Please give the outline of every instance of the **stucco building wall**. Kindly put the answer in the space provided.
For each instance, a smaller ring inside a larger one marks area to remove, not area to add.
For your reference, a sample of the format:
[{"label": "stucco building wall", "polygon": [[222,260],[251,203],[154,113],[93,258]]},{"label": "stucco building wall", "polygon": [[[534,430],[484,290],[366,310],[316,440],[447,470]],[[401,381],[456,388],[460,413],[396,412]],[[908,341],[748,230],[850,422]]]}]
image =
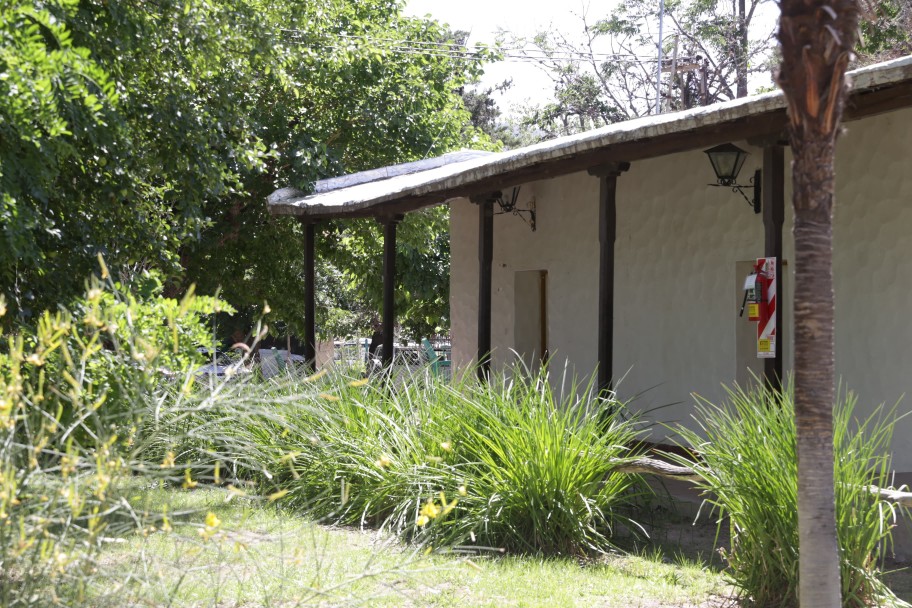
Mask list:
[{"label": "stucco building wall", "polygon": [[[624,376],[617,392],[644,412],[664,405],[649,416],[663,422],[690,422],[695,393],[714,402],[724,398],[723,382],[730,384],[738,375],[736,328],[739,301],[735,263],[763,256],[763,224],[740,196],[725,188],[708,187],[714,176],[704,153],[696,151],[636,162],[618,178],[616,262],[614,372]],[[883,401],[892,403],[908,392],[900,411],[912,409],[912,323],[907,319],[912,289],[912,110],[903,110],[848,124],[838,148],[834,267],[835,271],[837,372],[860,397],[862,412]],[[492,310],[492,348],[495,367],[512,360],[515,271],[547,270],[548,345],[556,365],[568,360],[570,369],[581,376],[593,373],[597,361],[598,179],[583,172],[523,185],[519,205],[535,197],[539,229],[533,233],[525,222],[512,215],[495,216]],[[460,366],[471,362],[476,352],[478,278],[478,207],[463,199],[451,202],[451,306],[454,361]],[[785,368],[792,368],[791,311],[793,260],[791,197],[789,173],[790,156],[786,152],[785,299]],[[898,469],[912,472],[912,415],[897,426],[895,462]],[[762,151],[742,142],[734,142],[752,152],[741,173],[742,184],[762,162]],[[759,369],[759,360],[748,361]]]}]

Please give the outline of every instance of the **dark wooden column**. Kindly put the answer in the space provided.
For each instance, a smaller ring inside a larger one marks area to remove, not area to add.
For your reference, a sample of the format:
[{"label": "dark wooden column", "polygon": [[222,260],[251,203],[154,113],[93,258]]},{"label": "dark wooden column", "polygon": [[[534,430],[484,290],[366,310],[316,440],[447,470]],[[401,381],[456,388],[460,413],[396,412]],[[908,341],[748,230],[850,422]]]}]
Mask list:
[{"label": "dark wooden column", "polygon": [[385,367],[392,365],[394,352],[395,306],[395,288],[396,226],[402,219],[401,215],[378,218],[383,227],[384,243],[383,266],[383,300],[382,323],[382,362]]},{"label": "dark wooden column", "polygon": [[490,377],[492,318],[491,311],[492,301],[493,222],[494,208],[494,203],[500,193],[496,192],[470,199],[479,205],[479,279],[477,335],[477,373],[480,380],[485,381]]},{"label": "dark wooden column", "polygon": [[764,377],[766,385],[776,391],[781,391],[783,374],[783,354],[786,344],[783,319],[783,311],[785,304],[784,284],[783,245],[782,232],[784,220],[784,191],[785,175],[783,146],[777,142],[770,142],[763,146],[762,199],[762,208],[765,238],[764,257],[775,257],[777,261],[778,282],[776,300],[776,357],[771,359],[764,359]]},{"label": "dark wooden column", "polygon": [[304,273],[305,295],[304,318],[304,353],[305,365],[312,370],[316,370],[316,343],[315,320],[315,225],[313,221],[305,219],[302,222],[305,236],[304,251]]},{"label": "dark wooden column", "polygon": [[616,236],[616,197],[617,177],[623,172],[629,170],[630,164],[626,162],[614,162],[589,169],[590,175],[597,176],[600,182],[599,203],[599,237],[600,249],[598,274],[599,286],[598,311],[598,392],[611,390],[613,375],[613,343],[615,244]]}]

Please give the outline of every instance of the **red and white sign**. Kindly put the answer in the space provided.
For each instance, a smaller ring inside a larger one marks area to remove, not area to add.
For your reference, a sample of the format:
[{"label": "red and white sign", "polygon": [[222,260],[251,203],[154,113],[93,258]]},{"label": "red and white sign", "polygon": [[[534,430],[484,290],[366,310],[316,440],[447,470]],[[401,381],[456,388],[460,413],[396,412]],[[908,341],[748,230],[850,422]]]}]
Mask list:
[{"label": "red and white sign", "polygon": [[757,358],[776,358],[776,340],[777,336],[776,319],[777,291],[777,261],[775,257],[757,259],[757,267],[758,275],[764,287],[761,297],[765,300],[765,306],[759,306],[759,317],[757,327]]}]

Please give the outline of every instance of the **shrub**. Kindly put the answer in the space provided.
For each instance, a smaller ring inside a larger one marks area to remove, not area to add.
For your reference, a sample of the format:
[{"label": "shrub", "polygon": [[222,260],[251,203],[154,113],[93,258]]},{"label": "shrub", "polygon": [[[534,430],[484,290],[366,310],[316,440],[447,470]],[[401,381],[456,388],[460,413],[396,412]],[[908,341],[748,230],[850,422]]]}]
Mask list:
[{"label": "shrub", "polygon": [[[798,536],[796,432],[792,389],[780,394],[762,388],[729,390],[729,400],[723,407],[701,402],[695,416],[701,432],[680,428],[677,432],[700,454],[695,463],[677,458],[695,469],[705,480],[698,485],[707,492],[708,500],[730,524],[732,546],[726,556],[731,577],[744,598],[760,606],[797,606],[798,578]],[[834,410],[836,512],[841,560],[843,606],[881,605],[895,599],[880,579],[878,565],[891,539],[891,528],[896,518],[897,506],[869,492],[868,485],[887,487],[891,481],[889,452],[895,416],[879,407],[870,417],[858,421],[854,415],[856,399],[852,393],[841,393]]]}]

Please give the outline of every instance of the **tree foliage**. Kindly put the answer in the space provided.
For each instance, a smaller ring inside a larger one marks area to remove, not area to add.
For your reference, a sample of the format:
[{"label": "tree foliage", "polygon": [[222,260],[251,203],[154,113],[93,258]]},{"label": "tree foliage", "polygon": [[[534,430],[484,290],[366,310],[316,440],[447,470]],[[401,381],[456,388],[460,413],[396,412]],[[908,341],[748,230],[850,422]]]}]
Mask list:
[{"label": "tree foliage", "polygon": [[908,0],[881,0],[869,6],[861,22],[859,42],[856,49],[861,63],[874,63],[912,53],[912,2]]},{"label": "tree foliage", "polygon": [[[536,62],[554,82],[554,101],[523,108],[523,124],[543,138],[557,137],[655,112],[656,94],[659,4],[642,0],[624,0],[608,15],[592,20],[586,14],[580,15],[580,33],[574,36],[554,31],[541,32],[530,40],[514,39],[514,43],[526,44],[526,56]],[[660,97],[662,111],[674,111],[745,96],[758,75],[771,71],[774,52],[772,24],[758,17],[768,0],[721,2],[717,0],[667,0],[665,6],[662,38],[663,60]],[[912,53],[912,4],[907,0],[880,0],[869,4],[861,24],[860,63],[871,63]]]},{"label": "tree foliage", "polygon": [[[658,47],[658,5],[642,0],[624,0],[609,14],[593,21],[585,14],[580,16],[581,35],[578,39],[559,32],[541,32],[532,39],[530,54],[554,81],[554,101],[527,111],[526,124],[542,131],[546,138],[571,133],[652,113],[656,104],[656,51]],[[749,75],[766,70],[771,48],[772,29],[757,22],[756,13],[764,0],[752,0],[738,4],[709,0],[670,0],[665,3],[662,38],[663,68],[661,103],[665,111],[705,105],[746,95]]]},{"label": "tree foliage", "polygon": [[[78,293],[99,252],[114,269],[160,269],[172,294],[195,282],[204,294],[222,287],[222,296],[243,312],[268,300],[276,314],[293,328],[302,312],[301,231],[295,220],[269,217],[263,200],[276,188],[290,185],[307,191],[320,178],[435,155],[464,145],[485,145],[486,137],[471,126],[457,90],[478,75],[489,52],[484,49],[446,55],[402,51],[411,44],[449,39],[450,32],[433,21],[402,17],[399,3],[391,0],[333,0],[317,3],[294,0],[145,0],[56,0],[40,3],[13,0],[2,12],[0,58],[0,189],[5,247],[0,255],[0,292],[7,293],[12,312],[21,319]],[[345,253],[346,238],[331,238],[320,244],[320,254],[342,267],[324,269],[330,276],[351,275],[348,262],[375,254],[379,265],[380,233],[372,226],[327,225],[323,232],[358,235],[364,251]],[[404,248],[429,253],[421,268],[441,254],[431,248],[439,238],[441,214],[418,214],[402,237]],[[372,300],[358,285],[357,298]]]}]

